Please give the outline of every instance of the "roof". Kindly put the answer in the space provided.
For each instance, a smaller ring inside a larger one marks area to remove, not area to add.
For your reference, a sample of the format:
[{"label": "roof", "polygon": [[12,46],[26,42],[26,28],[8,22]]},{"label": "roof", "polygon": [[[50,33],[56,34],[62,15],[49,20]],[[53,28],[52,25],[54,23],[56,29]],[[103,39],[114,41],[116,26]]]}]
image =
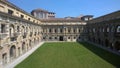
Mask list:
[{"label": "roof", "polygon": [[82,21],[81,18],[73,18],[69,19],[65,18],[53,18],[51,19],[40,19],[41,22],[81,22]]},{"label": "roof", "polygon": [[31,11],[33,12],[47,12],[48,14],[48,11],[43,9],[37,8],[39,9],[35,9]]}]

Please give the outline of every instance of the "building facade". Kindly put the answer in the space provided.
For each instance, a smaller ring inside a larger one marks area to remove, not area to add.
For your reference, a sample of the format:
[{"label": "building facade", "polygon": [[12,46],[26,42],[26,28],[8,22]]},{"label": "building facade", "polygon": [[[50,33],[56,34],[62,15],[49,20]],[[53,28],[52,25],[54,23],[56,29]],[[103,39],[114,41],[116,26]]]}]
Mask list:
[{"label": "building facade", "polygon": [[55,18],[55,13],[54,12],[50,12],[46,10],[40,9],[34,9],[36,10],[32,10],[31,14],[37,18],[42,19],[50,19]]},{"label": "building facade", "polygon": [[84,28],[84,39],[87,41],[89,41],[100,45],[111,49],[114,50],[119,51],[120,53],[120,11],[117,11],[112,13],[96,18],[92,20],[88,21],[88,23]]},{"label": "building facade", "polygon": [[21,9],[17,7],[9,2],[5,0],[0,0],[0,68],[3,68],[3,66],[7,65],[7,64],[12,62],[17,58],[25,53],[34,47],[39,43],[40,43],[41,39],[41,29],[40,25],[41,21],[38,20],[38,19],[27,13]]},{"label": "building facade", "polygon": [[42,41],[72,41],[74,42],[83,40],[93,42],[101,45],[112,49],[118,51],[120,51],[120,11],[114,12],[110,14],[96,18],[92,20],[92,17],[94,16],[88,15],[80,17],[71,17],[59,18],[55,18],[55,13],[40,9],[33,10],[30,15],[29,13],[28,13],[11,3],[6,0],[0,0],[0,68],[2,68],[6,65],[12,62],[16,59],[30,50]]},{"label": "building facade", "polygon": [[69,19],[61,18],[63,19],[58,19],[46,20],[42,20],[41,29],[42,27],[43,40],[46,41],[74,41],[74,42],[78,40],[81,40],[80,34],[82,33],[83,29],[83,28],[86,24],[86,22],[81,20],[80,18]]}]

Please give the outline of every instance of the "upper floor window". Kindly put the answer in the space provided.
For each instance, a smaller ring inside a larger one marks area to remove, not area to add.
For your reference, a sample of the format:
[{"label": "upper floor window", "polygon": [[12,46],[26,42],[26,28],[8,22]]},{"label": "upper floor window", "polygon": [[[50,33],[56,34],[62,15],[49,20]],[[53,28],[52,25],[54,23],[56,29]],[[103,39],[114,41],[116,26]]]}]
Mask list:
[{"label": "upper floor window", "polygon": [[70,31],[72,30],[68,29],[68,33],[70,33]]},{"label": "upper floor window", "polygon": [[49,33],[53,32],[51,31],[53,30],[49,29]]},{"label": "upper floor window", "polygon": [[93,32],[95,32],[95,28],[93,28]]},{"label": "upper floor window", "polygon": [[80,28],[79,30],[79,34],[81,32]]},{"label": "upper floor window", "polygon": [[105,31],[103,27],[103,33]]},{"label": "upper floor window", "polygon": [[5,24],[1,24],[1,33],[5,33],[6,27],[5,29]]},{"label": "upper floor window", "polygon": [[64,32],[62,31],[64,30],[60,29],[60,33]]},{"label": "upper floor window", "polygon": [[27,19],[30,21],[30,18]]},{"label": "upper floor window", "polygon": [[13,12],[13,11],[9,9],[8,10],[8,14],[11,14],[12,16]]},{"label": "upper floor window", "polygon": [[24,18],[24,15],[21,15],[21,18]]},{"label": "upper floor window", "polygon": [[55,34],[57,32],[56,28],[55,30]]},{"label": "upper floor window", "polygon": [[20,32],[20,28],[21,27],[17,26],[17,32]]},{"label": "upper floor window", "polygon": [[120,26],[117,27],[117,32],[120,32]]},{"label": "upper floor window", "polygon": [[109,32],[109,27],[107,27],[107,32]]},{"label": "upper floor window", "polygon": [[75,33],[76,31],[74,28],[73,32]]}]

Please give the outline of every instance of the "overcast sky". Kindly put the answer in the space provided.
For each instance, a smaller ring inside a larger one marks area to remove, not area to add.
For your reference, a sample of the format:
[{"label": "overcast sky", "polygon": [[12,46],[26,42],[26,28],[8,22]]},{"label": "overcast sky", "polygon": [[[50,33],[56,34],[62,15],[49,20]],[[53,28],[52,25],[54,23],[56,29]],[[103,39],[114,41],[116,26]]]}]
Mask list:
[{"label": "overcast sky", "polygon": [[33,9],[40,8],[53,12],[57,13],[56,14],[56,17],[63,17],[70,16],[74,17],[82,15],[94,15],[94,17],[98,17],[112,12],[120,10],[120,0],[8,0],[11,2],[27,12],[30,13]]}]

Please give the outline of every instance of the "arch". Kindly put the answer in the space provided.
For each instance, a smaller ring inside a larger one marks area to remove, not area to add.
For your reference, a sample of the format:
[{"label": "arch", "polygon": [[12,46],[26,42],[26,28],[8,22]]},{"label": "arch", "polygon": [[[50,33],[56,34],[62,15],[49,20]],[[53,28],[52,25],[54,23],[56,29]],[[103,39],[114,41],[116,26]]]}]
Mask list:
[{"label": "arch", "polygon": [[22,48],[18,47],[18,56],[22,55],[21,54],[21,50],[20,49]]},{"label": "arch", "polygon": [[114,46],[115,48],[115,50],[120,51],[120,41],[116,41]]},{"label": "arch", "polygon": [[25,32],[25,28],[26,27],[22,26],[21,31],[24,32]]},{"label": "arch", "polygon": [[109,47],[109,40],[107,38],[105,41],[105,46],[108,47]]},{"label": "arch", "polygon": [[7,53],[3,53],[5,54],[2,54],[2,61],[3,65],[7,63]]},{"label": "arch", "polygon": [[22,45],[22,52],[23,54],[26,50],[24,49],[26,49],[25,44],[25,42],[23,42]]},{"label": "arch", "polygon": [[10,59],[13,60],[16,56],[16,49],[15,45],[12,45],[9,52],[10,52]]},{"label": "arch", "polygon": [[14,33],[13,35],[14,31],[14,25],[12,24],[10,24],[10,27],[9,32],[10,36],[14,36]]},{"label": "arch", "polygon": [[100,37],[98,40],[98,44],[102,44],[101,41]]},{"label": "arch", "polygon": [[33,41],[29,40],[29,47],[32,48],[32,42]]}]

